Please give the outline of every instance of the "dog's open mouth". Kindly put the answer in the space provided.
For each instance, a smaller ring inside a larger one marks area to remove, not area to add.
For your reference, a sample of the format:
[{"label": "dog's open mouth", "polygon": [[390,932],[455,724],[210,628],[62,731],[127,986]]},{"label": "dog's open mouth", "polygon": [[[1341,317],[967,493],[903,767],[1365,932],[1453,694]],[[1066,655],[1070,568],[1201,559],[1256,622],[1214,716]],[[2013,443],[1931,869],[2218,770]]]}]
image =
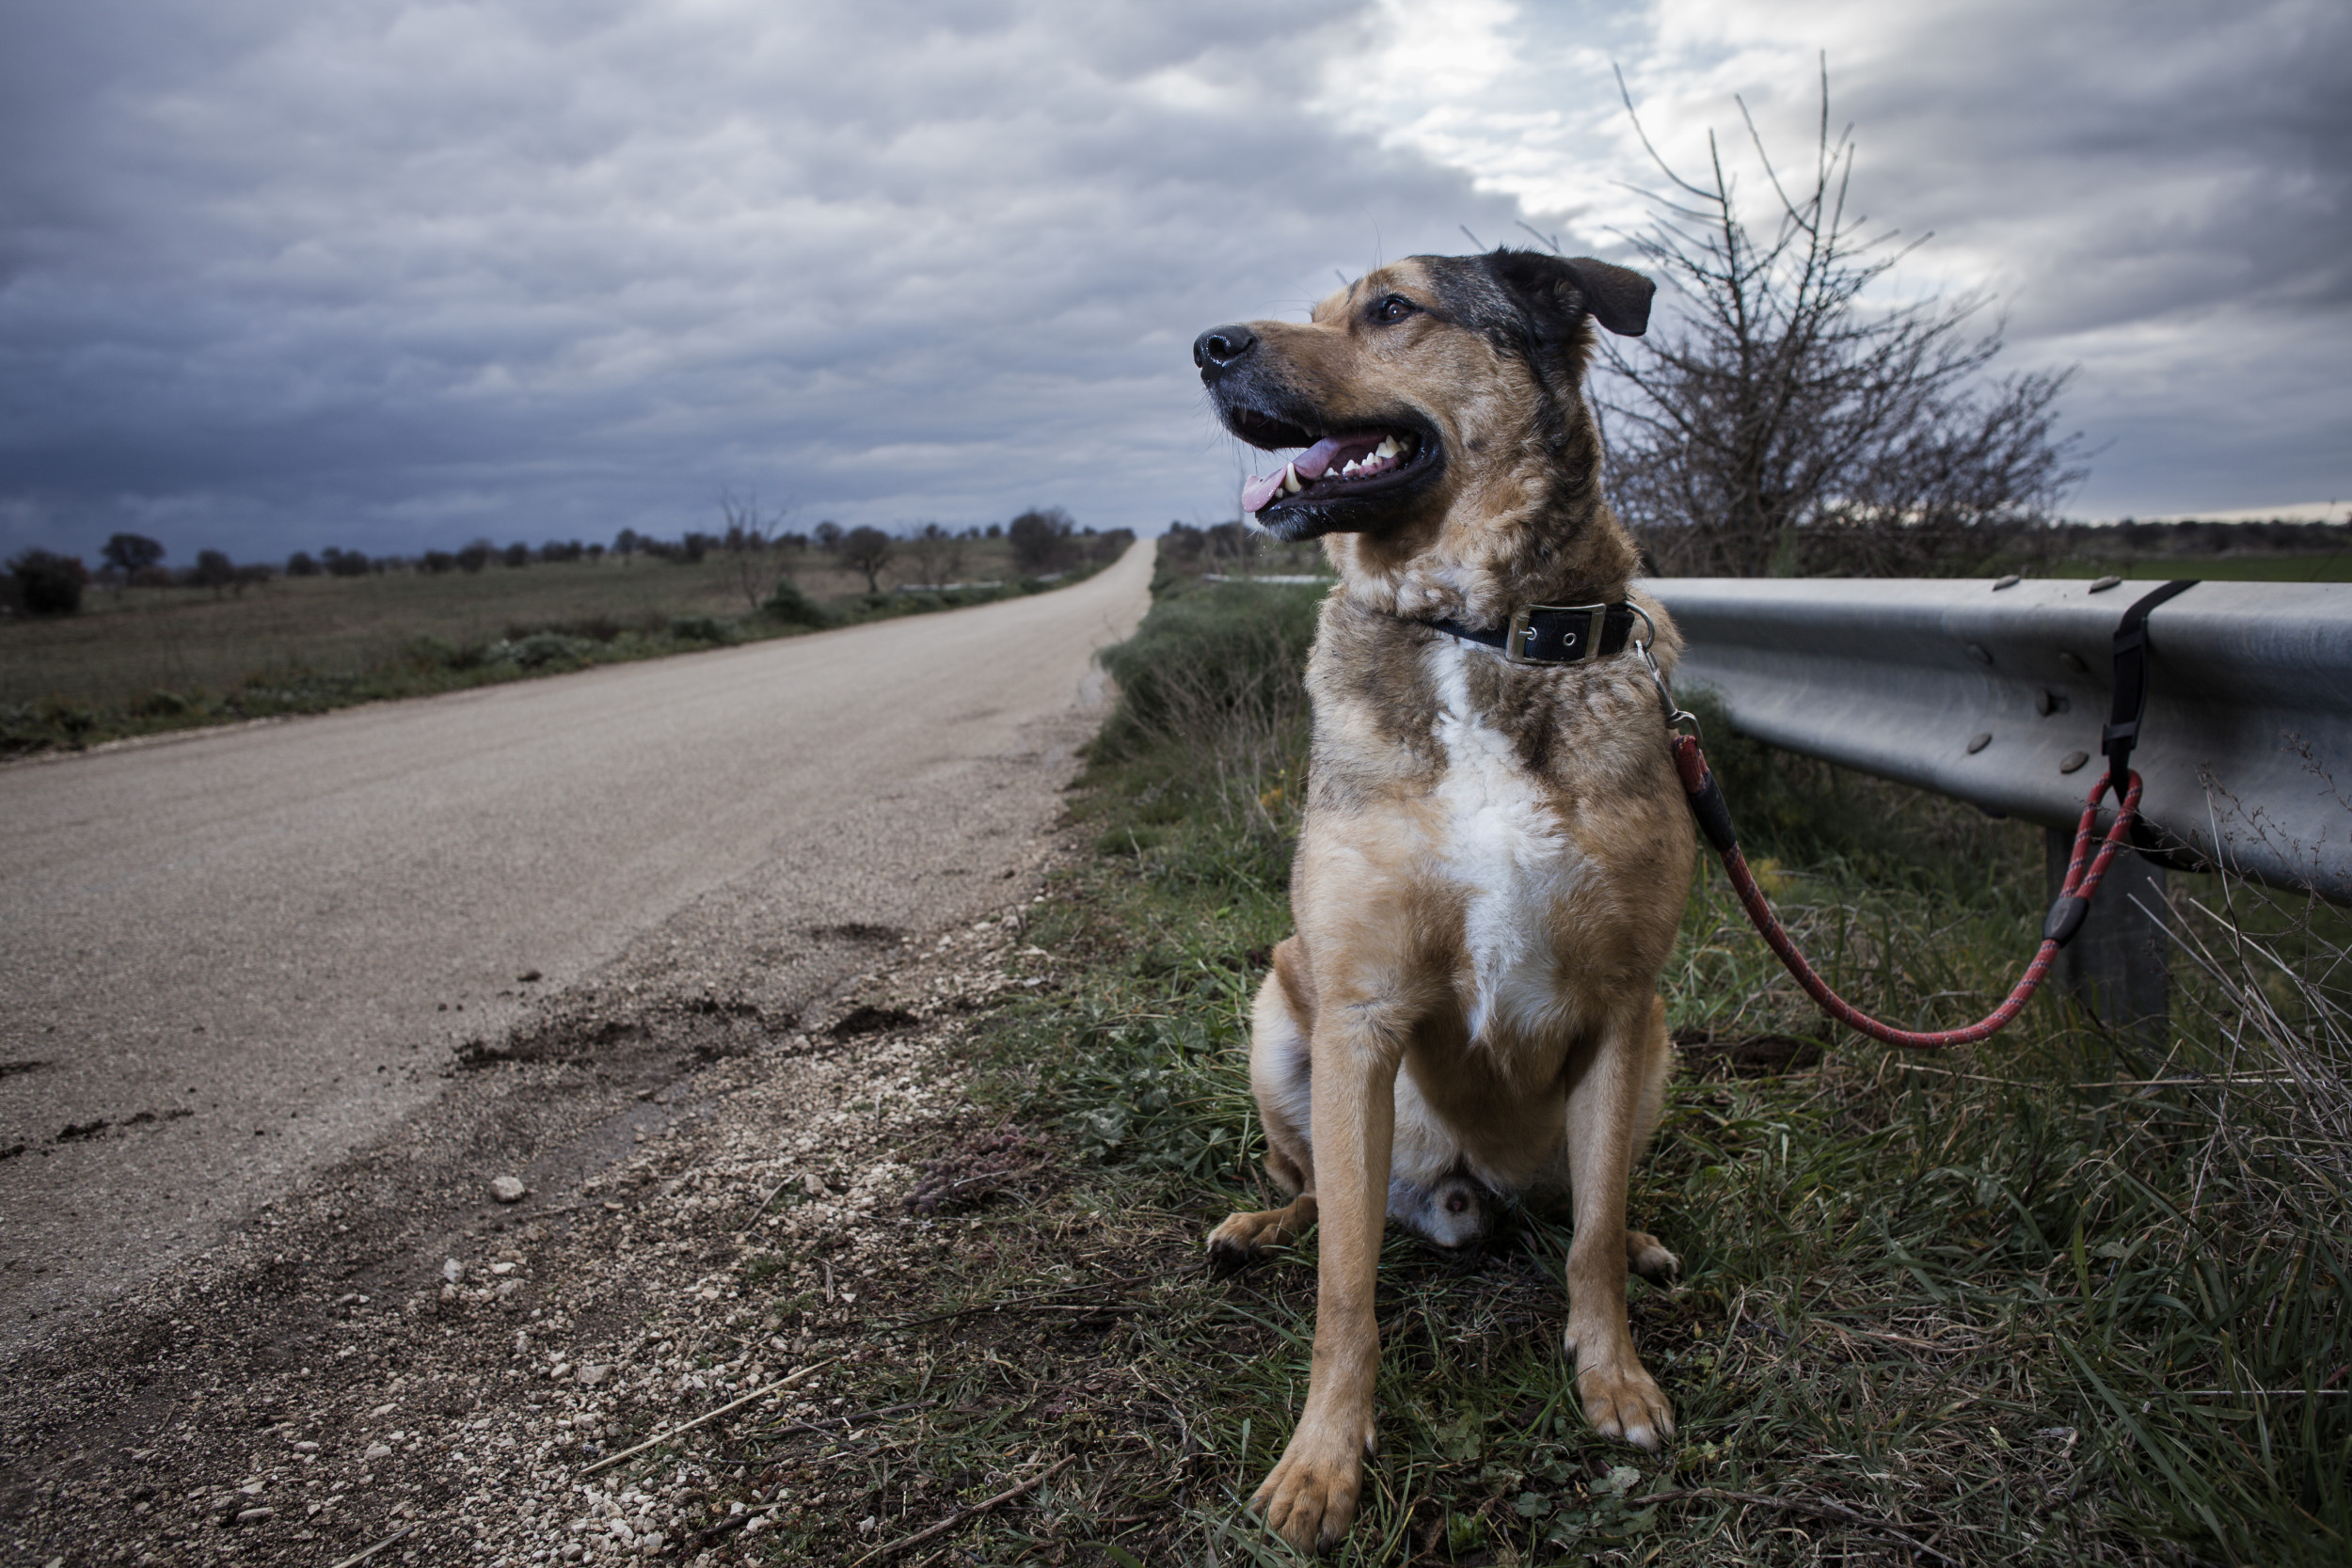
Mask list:
[{"label": "dog's open mouth", "polygon": [[1419,434],[1403,430],[1375,430],[1321,438],[1271,475],[1251,477],[1242,492],[1243,508],[1255,515],[1295,501],[1303,506],[1375,493],[1401,482],[1424,463],[1428,445]]}]

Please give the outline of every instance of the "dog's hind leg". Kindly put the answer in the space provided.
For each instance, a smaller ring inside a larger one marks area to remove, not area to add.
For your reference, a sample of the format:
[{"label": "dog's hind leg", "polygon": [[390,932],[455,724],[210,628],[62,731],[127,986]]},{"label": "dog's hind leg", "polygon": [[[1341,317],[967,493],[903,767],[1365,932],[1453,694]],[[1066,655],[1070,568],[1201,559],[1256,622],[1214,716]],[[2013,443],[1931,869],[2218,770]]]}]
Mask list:
[{"label": "dog's hind leg", "polygon": [[1232,1214],[1207,1239],[1214,1265],[1224,1271],[1241,1267],[1263,1250],[1288,1244],[1315,1221],[1317,1212],[1311,1146],[1310,1037],[1314,1014],[1307,982],[1303,946],[1295,935],[1276,947],[1272,971],[1262,986],[1253,1007],[1250,1067],[1252,1086],[1268,1143],[1266,1165],[1270,1177],[1293,1201],[1277,1210]]},{"label": "dog's hind leg", "polygon": [[1575,1360],[1577,1391],[1587,1418],[1599,1433],[1657,1453],[1674,1430],[1669,1403],[1635,1351],[1628,1320],[1625,1281],[1634,1244],[1625,1224],[1630,1165],[1654,1125],[1662,1090],[1661,1022],[1654,997],[1625,1005],[1607,1023],[1570,1084],[1567,1106],[1567,1145],[1574,1214],[1574,1236],[1566,1266],[1570,1311],[1565,1345]]},{"label": "dog's hind leg", "polygon": [[[1666,1084],[1672,1069],[1674,1055],[1662,999],[1653,999],[1645,1049],[1640,1069],[1642,1087],[1633,1129],[1631,1164],[1641,1159],[1654,1132],[1661,1112]],[[1629,1266],[1633,1273],[1658,1284],[1672,1279],[1679,1271],[1681,1261],[1654,1236],[1642,1230],[1627,1230]]]}]

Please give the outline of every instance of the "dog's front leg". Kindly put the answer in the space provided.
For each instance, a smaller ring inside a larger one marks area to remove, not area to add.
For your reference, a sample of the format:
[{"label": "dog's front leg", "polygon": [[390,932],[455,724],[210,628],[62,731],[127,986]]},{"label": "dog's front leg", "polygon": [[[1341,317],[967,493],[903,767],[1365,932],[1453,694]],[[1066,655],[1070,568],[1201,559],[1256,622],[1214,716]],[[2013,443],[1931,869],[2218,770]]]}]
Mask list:
[{"label": "dog's front leg", "polygon": [[1585,1416],[1597,1432],[1656,1453],[1675,1432],[1669,1402],[1640,1360],[1630,1334],[1626,1297],[1629,1262],[1627,1211],[1630,1166],[1645,1135],[1644,1097],[1653,1055],[1649,1037],[1662,1028],[1646,998],[1636,1015],[1633,1010],[1609,1023],[1590,1061],[1572,1082],[1565,1113],[1575,1230],[1565,1272],[1570,1308],[1565,1346],[1577,1367],[1576,1386]]},{"label": "dog's front leg", "polygon": [[1376,1032],[1350,1026],[1351,1008],[1327,1008],[1317,1023],[1312,1050],[1312,1155],[1319,1205],[1317,1318],[1307,1404],[1283,1455],[1251,1500],[1272,1528],[1297,1549],[1311,1550],[1338,1543],[1351,1524],[1359,1494],[1362,1461],[1372,1449],[1378,1346],[1375,1294],[1391,1172],[1398,1051]]}]

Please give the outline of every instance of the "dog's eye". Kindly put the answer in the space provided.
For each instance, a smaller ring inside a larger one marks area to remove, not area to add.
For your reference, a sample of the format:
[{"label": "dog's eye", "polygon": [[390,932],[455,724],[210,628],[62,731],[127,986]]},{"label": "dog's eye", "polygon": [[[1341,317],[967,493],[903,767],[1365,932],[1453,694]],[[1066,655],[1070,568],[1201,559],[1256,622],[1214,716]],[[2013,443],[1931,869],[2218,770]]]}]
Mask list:
[{"label": "dog's eye", "polygon": [[1390,325],[1402,321],[1418,310],[1418,307],[1409,299],[1399,294],[1390,294],[1377,301],[1371,309],[1370,319],[1377,324]]}]

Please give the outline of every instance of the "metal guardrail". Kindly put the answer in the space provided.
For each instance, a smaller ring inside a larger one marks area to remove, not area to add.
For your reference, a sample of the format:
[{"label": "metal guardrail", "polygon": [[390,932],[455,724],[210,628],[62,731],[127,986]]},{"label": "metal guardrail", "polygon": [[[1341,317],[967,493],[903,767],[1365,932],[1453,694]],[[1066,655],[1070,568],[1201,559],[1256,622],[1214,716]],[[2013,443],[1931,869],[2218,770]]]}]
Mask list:
[{"label": "metal guardrail", "polygon": [[[2070,830],[2104,765],[2099,739],[2110,707],[2111,638],[2126,607],[2160,584],[2132,580],[2094,594],[2087,581],[2030,580],[1997,590],[1990,579],[1802,579],[1664,578],[1644,584],[1673,614],[1687,646],[1675,682],[1682,689],[1713,689],[1739,730],[1776,746],[1963,800],[1994,812]],[[2133,764],[2143,776],[2145,820],[2199,859],[2276,885],[2309,888],[2338,903],[2352,902],[2352,585],[2205,582],[2155,609],[2149,618],[2150,696]]]}]

